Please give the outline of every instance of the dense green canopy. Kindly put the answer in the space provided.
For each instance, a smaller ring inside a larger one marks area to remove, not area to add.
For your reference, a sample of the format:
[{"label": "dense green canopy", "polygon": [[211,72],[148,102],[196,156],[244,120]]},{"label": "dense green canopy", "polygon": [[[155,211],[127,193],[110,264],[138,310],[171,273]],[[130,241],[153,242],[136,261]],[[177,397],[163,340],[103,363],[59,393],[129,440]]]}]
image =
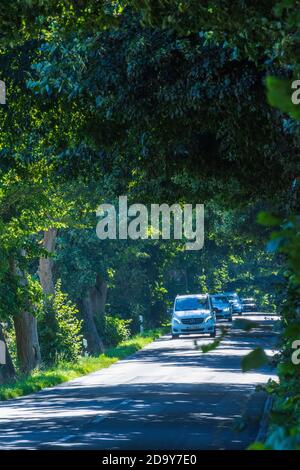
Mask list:
[{"label": "dense green canopy", "polygon": [[[144,314],[146,326],[156,326],[168,321],[168,309],[177,293],[231,289],[257,298],[262,308],[280,308],[283,315],[283,353],[279,362],[280,385],[270,387],[278,397],[278,406],[282,414],[280,398],[287,390],[294,397],[300,375],[288,362],[291,341],[297,336],[299,287],[299,221],[296,213],[299,208],[299,108],[290,101],[291,82],[299,72],[299,1],[225,1],[133,0],[112,2],[101,0],[60,1],[24,0],[0,5],[0,79],[6,82],[7,104],[0,108],[0,321],[5,323],[5,334],[15,365],[27,373],[43,360],[49,363],[59,356],[75,360],[81,352],[81,333],[87,338],[89,353],[97,354],[116,337],[126,336],[129,322],[132,333],[139,329],[139,315]],[[100,241],[96,236],[96,207],[102,202],[114,203],[125,193],[129,202],[156,203],[205,203],[205,249],[192,253],[185,252],[182,241]],[[35,348],[40,334],[42,355],[26,362],[21,339],[30,335],[20,320],[29,318],[35,330]],[[282,432],[291,440],[300,419],[291,407],[286,412],[287,424]],[[277,230],[272,236],[266,253],[265,244],[273,228]],[[276,427],[275,438],[268,445],[276,448]],[[74,346],[68,341],[69,330]]]}]

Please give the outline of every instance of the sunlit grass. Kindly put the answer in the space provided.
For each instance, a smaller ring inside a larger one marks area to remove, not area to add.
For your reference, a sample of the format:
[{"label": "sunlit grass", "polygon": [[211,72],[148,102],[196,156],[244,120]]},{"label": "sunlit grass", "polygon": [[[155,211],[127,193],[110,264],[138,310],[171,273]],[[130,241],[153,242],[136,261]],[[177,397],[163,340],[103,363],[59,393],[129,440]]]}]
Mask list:
[{"label": "sunlit grass", "polygon": [[90,373],[108,367],[119,360],[124,358],[136,352],[157,338],[164,332],[161,329],[147,331],[141,335],[137,335],[126,341],[121,343],[116,347],[108,349],[105,353],[97,357],[81,357],[78,362],[72,363],[62,362],[51,368],[40,369],[33,371],[29,376],[20,376],[14,381],[0,386],[0,400],[6,400],[29,394],[73,379]]}]

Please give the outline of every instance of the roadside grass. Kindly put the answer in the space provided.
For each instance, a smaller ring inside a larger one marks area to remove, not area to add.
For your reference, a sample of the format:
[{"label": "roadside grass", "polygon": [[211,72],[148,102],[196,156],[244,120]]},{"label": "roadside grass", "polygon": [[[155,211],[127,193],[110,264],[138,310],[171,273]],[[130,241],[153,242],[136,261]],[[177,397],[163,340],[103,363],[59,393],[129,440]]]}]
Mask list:
[{"label": "roadside grass", "polygon": [[159,329],[151,330],[146,331],[142,334],[137,335],[128,340],[121,343],[115,347],[107,349],[104,354],[97,357],[82,357],[75,363],[61,362],[50,368],[41,368],[34,371],[29,375],[25,376],[18,376],[14,381],[0,385],[0,400],[6,400],[15,398],[35,392],[73,379],[90,373],[108,367],[119,360],[127,357],[141,349],[151,342],[159,337],[167,331],[164,327]]}]

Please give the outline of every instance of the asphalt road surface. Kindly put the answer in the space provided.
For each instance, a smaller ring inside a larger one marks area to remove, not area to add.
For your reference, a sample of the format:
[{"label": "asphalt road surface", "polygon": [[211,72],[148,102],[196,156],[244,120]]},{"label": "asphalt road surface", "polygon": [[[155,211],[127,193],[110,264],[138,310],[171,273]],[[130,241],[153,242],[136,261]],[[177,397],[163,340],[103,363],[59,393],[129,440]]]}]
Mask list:
[{"label": "asphalt road surface", "polygon": [[274,378],[272,369],[268,366],[253,372],[243,373],[240,366],[241,357],[257,346],[265,347],[270,355],[274,352],[275,336],[271,329],[276,316],[256,313],[244,315],[247,319],[259,320],[261,326],[248,333],[232,327],[226,338],[218,348],[206,354],[195,348],[195,343],[208,344],[213,339],[203,336],[191,336],[173,340],[168,336],[164,336],[132,356],[100,371],[55,387],[18,399],[0,403],[0,449],[157,449],[180,450],[209,449],[244,449],[256,438],[266,398],[263,392],[255,392],[256,385],[266,383],[269,378]]}]

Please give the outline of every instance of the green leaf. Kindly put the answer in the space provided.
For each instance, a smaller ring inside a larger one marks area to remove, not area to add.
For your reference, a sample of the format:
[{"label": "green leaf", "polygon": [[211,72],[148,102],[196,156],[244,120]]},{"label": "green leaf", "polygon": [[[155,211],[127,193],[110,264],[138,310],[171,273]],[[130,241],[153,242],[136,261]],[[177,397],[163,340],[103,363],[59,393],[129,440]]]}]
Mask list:
[{"label": "green leaf", "polygon": [[[206,345],[201,345],[200,348],[203,353],[206,353],[211,351],[217,348],[220,344],[220,339],[217,339],[212,342]],[[198,346],[197,349],[199,349]],[[196,345],[197,347],[197,344]]]},{"label": "green leaf", "polygon": [[276,226],[280,224],[281,222],[280,218],[277,217],[268,212],[262,211],[258,214],[257,218],[257,222],[261,225],[268,226]]},{"label": "green leaf", "polygon": [[247,450],[265,450],[267,449],[265,445],[261,442],[254,442],[254,443],[249,446],[248,446]]},{"label": "green leaf", "polygon": [[294,365],[291,361],[290,363],[282,363],[278,364],[277,369],[279,375],[287,375],[292,376],[298,372],[299,371],[299,367],[298,365]]},{"label": "green leaf", "polygon": [[244,372],[262,367],[264,365],[268,364],[268,358],[265,352],[261,347],[255,349],[245,356],[243,358],[241,362],[243,372]]},{"label": "green leaf", "polygon": [[295,323],[288,326],[287,327],[284,332],[284,337],[294,340],[300,338],[300,325],[299,323]]},{"label": "green leaf", "polygon": [[276,423],[278,425],[285,425],[287,422],[289,417],[289,413],[288,412],[280,411],[279,410],[275,411],[272,410],[270,413],[270,421],[271,419],[272,423]]}]

